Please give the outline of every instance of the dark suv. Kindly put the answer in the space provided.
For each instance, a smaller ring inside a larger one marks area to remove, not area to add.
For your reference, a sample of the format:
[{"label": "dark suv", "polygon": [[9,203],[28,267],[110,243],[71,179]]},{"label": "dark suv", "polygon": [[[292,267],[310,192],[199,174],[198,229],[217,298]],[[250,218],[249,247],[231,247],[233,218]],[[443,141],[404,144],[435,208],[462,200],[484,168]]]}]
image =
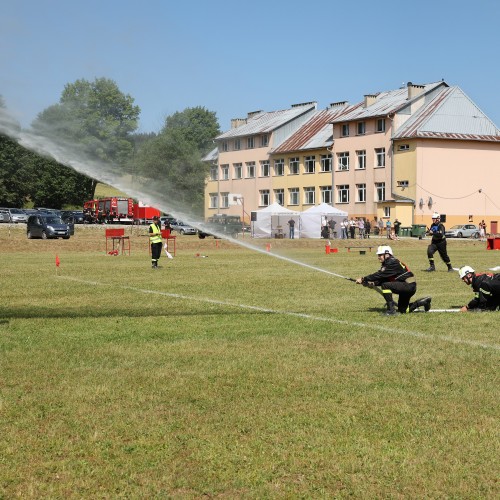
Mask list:
[{"label": "dark suv", "polygon": [[210,236],[212,235],[217,238],[213,233],[221,234],[230,237],[237,238],[239,233],[243,231],[241,220],[239,216],[231,216],[223,214],[224,215],[216,215],[208,218],[206,224],[202,224],[202,229],[198,229],[198,235],[200,239],[204,239],[206,236]]},{"label": "dark suv", "polygon": [[68,224],[64,223],[60,217],[55,215],[40,213],[41,214],[29,216],[27,224],[27,239],[38,238],[46,239],[53,238],[57,238],[70,239],[70,228]]}]

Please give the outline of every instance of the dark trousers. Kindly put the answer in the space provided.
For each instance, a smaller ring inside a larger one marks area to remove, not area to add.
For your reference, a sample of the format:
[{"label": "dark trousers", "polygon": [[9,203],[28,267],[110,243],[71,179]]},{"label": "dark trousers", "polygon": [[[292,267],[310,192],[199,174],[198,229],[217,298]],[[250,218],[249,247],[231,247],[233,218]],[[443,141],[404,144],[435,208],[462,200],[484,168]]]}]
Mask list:
[{"label": "dark trousers", "polygon": [[163,243],[160,242],[156,243],[152,243],[151,246],[151,253],[152,263],[155,264],[159,259],[161,255],[162,244]]},{"label": "dark trousers", "polygon": [[393,281],[395,282],[387,282],[383,283],[380,287],[382,291],[387,304],[390,305],[393,303],[393,293],[398,295],[398,299],[397,308],[400,313],[404,313],[408,312],[409,305],[411,297],[415,294],[416,290],[416,284],[414,281],[413,283],[399,282]]},{"label": "dark trousers", "polygon": [[432,265],[434,260],[433,256],[436,251],[438,252],[440,256],[444,263],[448,266],[450,265],[450,260],[447,253],[447,244],[446,240],[435,243],[431,243],[428,247],[427,254],[429,260]]}]

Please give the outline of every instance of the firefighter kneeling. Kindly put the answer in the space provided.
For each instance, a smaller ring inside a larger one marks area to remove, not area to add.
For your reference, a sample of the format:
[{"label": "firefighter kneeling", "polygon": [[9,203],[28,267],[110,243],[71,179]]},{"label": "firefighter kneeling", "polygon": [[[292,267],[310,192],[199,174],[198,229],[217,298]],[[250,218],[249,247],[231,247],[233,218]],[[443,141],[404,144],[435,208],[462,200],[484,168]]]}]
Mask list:
[{"label": "firefighter kneeling", "polygon": [[[371,287],[376,286],[380,286],[387,308],[386,315],[395,315],[398,313],[407,313],[412,312],[422,306],[426,312],[430,310],[431,304],[431,297],[426,297],[410,303],[411,297],[415,294],[417,286],[415,276],[406,265],[393,256],[393,252],[390,246],[383,245],[379,246],[376,253],[381,264],[380,270],[367,276],[358,278],[356,283]],[[399,295],[397,306],[393,299],[393,293]]]}]

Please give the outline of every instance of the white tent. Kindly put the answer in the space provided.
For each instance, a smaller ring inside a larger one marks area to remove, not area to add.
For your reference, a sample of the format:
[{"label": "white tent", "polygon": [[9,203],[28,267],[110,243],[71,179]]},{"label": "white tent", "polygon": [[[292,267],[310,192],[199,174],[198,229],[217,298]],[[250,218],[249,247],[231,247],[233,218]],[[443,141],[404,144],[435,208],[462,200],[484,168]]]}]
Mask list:
[{"label": "white tent", "polygon": [[277,203],[274,203],[260,210],[255,212],[256,216],[256,220],[253,222],[252,235],[255,238],[264,238],[289,237],[289,230],[288,221],[293,217],[295,221],[295,236],[296,238],[300,237],[300,227],[299,212],[293,211],[286,208]]},{"label": "white tent", "polygon": [[333,220],[335,223],[335,230],[337,234],[337,237],[340,236],[340,224],[348,215],[348,213],[324,203],[317,206],[314,206],[301,213],[300,217],[301,221],[301,236],[309,238],[321,238],[321,229],[328,221]]}]

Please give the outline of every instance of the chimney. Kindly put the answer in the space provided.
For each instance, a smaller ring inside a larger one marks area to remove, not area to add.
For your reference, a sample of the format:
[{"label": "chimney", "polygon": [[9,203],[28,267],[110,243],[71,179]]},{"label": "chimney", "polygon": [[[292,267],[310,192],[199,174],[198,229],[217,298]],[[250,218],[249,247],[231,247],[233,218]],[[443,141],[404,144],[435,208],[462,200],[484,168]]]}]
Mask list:
[{"label": "chimney", "polygon": [[368,95],[364,95],[364,106],[365,108],[370,106],[376,102],[377,94],[366,94]]},{"label": "chimney", "polygon": [[259,111],[248,112],[247,114],[247,118],[251,118],[264,112],[262,111],[264,110],[257,110]]},{"label": "chimney", "polygon": [[340,101],[338,102],[330,103],[330,108],[338,108],[346,106],[348,103],[348,101]]},{"label": "chimney", "polygon": [[234,129],[246,124],[247,122],[248,121],[244,118],[233,118],[235,119],[231,119],[231,129]]},{"label": "chimney", "polygon": [[308,101],[310,102],[306,102],[294,104],[291,105],[291,108],[295,108],[300,107],[314,105],[315,109],[317,106],[317,102],[315,101]]},{"label": "chimney", "polygon": [[407,100],[410,100],[416,97],[422,93],[424,89],[424,85],[419,85],[411,83],[413,82],[408,82],[407,87],[408,91],[408,95]]}]

